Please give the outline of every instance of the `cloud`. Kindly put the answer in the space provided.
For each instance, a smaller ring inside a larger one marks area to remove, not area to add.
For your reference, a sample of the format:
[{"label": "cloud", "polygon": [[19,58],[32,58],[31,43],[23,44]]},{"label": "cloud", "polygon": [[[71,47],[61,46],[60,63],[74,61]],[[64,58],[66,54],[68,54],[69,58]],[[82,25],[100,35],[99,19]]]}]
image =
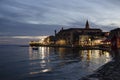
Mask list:
[{"label": "cloud", "polygon": [[62,27],[59,25],[54,25],[40,24],[31,24],[16,22],[5,19],[0,19],[0,32],[1,34],[0,35],[3,36],[13,36],[17,35],[20,36],[24,36],[28,35],[29,36],[34,36],[37,35],[35,36],[39,35],[37,36],[41,35],[39,36],[46,35],[50,35],[54,34],[54,30]]},{"label": "cloud", "polygon": [[0,45],[11,44],[15,44],[24,45],[28,45],[30,41],[38,41],[38,40],[46,38],[48,36],[0,36]]},{"label": "cloud", "polygon": [[[102,1],[98,0],[62,0],[64,1],[58,0],[0,0],[0,35],[24,35],[22,36],[29,35],[49,35],[54,34],[54,30],[57,29],[59,30],[61,28],[61,24],[63,26],[65,26],[65,28],[69,28],[73,26],[83,27],[87,19],[92,23],[94,23],[95,25],[103,26],[100,28],[104,29],[104,26],[107,26],[107,28],[111,27],[120,26],[120,22],[119,24],[120,18],[120,9],[119,11],[120,6],[119,5],[120,1],[118,0],[106,0]],[[96,28],[98,28],[100,27],[96,26]],[[113,25],[110,24],[115,24]]]},{"label": "cloud", "polygon": [[[1,14],[0,12],[1,17],[11,20],[21,22],[27,22],[27,20],[39,21],[42,17],[43,19],[43,16],[44,12],[48,10],[49,9],[43,8],[45,7],[38,5],[40,6],[33,4],[32,5],[30,4],[35,2],[32,2],[28,4],[27,2],[26,2],[22,0],[20,1],[15,0],[9,1],[11,0],[5,0],[4,2],[3,0],[0,6],[2,7],[0,8]],[[33,0],[29,0],[31,1]]]},{"label": "cloud", "polygon": [[48,37],[46,36],[13,36],[10,38],[22,39],[42,39]]}]

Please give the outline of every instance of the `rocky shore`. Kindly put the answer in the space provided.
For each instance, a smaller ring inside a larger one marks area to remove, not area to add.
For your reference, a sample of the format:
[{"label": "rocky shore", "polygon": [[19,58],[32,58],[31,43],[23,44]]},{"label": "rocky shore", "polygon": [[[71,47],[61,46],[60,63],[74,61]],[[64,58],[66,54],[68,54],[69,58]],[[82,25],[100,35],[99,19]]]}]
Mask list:
[{"label": "rocky shore", "polygon": [[119,55],[120,53],[116,53],[118,54],[114,56],[116,57],[113,57],[113,60],[107,63],[94,72],[94,74],[89,75],[78,80],[120,80],[120,60],[118,59],[120,59]]}]

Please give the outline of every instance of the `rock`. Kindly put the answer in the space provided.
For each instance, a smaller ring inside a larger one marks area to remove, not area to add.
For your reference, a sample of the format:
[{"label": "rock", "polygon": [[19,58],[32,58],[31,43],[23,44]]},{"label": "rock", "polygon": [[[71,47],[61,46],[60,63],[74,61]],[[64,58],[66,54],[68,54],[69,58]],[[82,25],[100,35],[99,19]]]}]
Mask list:
[{"label": "rock", "polygon": [[99,68],[94,74],[86,76],[86,77],[79,79],[82,80],[119,80],[120,78],[120,62],[118,61],[112,61],[108,63]]}]

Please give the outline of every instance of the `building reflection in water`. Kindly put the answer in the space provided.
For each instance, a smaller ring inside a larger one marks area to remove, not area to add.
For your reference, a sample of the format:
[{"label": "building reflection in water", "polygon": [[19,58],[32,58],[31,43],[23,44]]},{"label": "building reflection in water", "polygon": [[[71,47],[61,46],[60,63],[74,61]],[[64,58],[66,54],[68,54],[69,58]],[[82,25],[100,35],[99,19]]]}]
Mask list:
[{"label": "building reflection in water", "polygon": [[51,67],[49,65],[50,60],[49,59],[49,47],[36,47],[36,49],[32,48],[34,47],[29,47],[29,58],[30,62],[31,70],[30,74],[37,74],[43,72],[47,72],[51,70]]},{"label": "building reflection in water", "polygon": [[37,47],[39,48],[35,50],[31,47],[29,47],[29,52],[30,68],[31,66],[30,70],[30,74],[36,74],[48,72],[53,71],[57,69],[59,69],[64,66],[70,64],[75,63],[75,62],[84,69],[89,69],[87,70],[92,71],[106,63],[111,60],[111,54],[110,56],[109,52],[100,50],[83,50],[68,48],[58,48],[42,47]]}]

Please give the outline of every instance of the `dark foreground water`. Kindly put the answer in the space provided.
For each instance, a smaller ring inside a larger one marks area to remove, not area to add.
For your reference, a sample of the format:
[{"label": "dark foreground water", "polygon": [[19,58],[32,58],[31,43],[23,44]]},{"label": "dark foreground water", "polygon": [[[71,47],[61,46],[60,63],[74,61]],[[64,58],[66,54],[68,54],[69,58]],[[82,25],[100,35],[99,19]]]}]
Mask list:
[{"label": "dark foreground water", "polygon": [[111,56],[110,56],[109,52],[100,50],[83,50],[67,48],[60,48],[42,47],[37,48],[39,49],[34,49],[31,47],[10,46],[0,46],[0,80],[76,80],[80,79],[80,78],[90,74],[95,70],[104,64],[111,60]]}]

